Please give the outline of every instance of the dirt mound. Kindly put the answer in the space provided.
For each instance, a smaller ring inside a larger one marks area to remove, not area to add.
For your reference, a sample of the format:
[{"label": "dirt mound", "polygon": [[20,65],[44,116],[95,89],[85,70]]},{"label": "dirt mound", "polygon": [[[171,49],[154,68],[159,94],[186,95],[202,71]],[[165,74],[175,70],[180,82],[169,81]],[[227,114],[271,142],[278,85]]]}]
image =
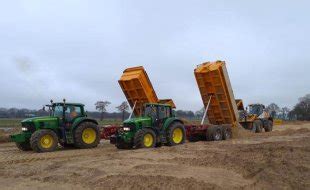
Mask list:
[{"label": "dirt mound", "polygon": [[156,149],[118,150],[108,142],[104,141],[96,149],[70,149],[41,154],[30,152],[23,152],[18,150],[13,143],[0,144],[0,182],[3,189],[85,189],[210,189],[310,189],[310,165],[310,131],[308,124],[288,127],[275,126],[275,132],[255,134],[243,129],[238,129],[236,138],[227,141],[209,142],[204,141],[171,147],[164,146]]}]

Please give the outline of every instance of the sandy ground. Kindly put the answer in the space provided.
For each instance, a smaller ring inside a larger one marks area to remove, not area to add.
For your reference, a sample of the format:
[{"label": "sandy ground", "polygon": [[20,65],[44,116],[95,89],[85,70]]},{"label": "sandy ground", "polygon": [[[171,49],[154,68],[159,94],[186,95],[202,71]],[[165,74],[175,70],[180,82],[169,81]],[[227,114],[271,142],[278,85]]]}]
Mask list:
[{"label": "sandy ground", "polygon": [[228,141],[187,143],[183,145],[174,147],[164,147],[153,149],[127,150],[118,150],[106,141],[101,143],[99,147],[91,150],[60,150],[56,152],[39,154],[31,152],[21,152],[11,143],[0,144],[0,189],[7,189],[119,189],[238,189],[310,189],[310,124],[303,123],[278,126],[274,126],[275,130],[270,133],[250,134],[246,131],[240,130],[236,138]]}]

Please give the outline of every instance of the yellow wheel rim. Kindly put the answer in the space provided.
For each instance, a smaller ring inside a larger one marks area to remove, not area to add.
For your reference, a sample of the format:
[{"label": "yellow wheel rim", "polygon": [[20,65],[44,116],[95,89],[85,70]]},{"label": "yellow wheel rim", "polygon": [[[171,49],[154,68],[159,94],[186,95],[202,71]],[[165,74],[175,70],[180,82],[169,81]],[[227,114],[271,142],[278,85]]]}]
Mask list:
[{"label": "yellow wheel rim", "polygon": [[173,130],[173,142],[176,144],[180,144],[178,143],[182,142],[183,138],[183,131],[179,128],[177,128]]},{"label": "yellow wheel rim", "polygon": [[82,137],[83,142],[87,144],[93,144],[91,143],[95,142],[96,138],[96,131],[94,129],[90,128],[87,128],[83,130]]},{"label": "yellow wheel rim", "polygon": [[51,148],[54,142],[53,136],[49,134],[42,136],[40,140],[41,147],[45,148],[46,149]]},{"label": "yellow wheel rim", "polygon": [[144,137],[144,146],[147,147],[151,147],[153,145],[154,139],[152,135],[148,133],[148,135],[147,133]]}]

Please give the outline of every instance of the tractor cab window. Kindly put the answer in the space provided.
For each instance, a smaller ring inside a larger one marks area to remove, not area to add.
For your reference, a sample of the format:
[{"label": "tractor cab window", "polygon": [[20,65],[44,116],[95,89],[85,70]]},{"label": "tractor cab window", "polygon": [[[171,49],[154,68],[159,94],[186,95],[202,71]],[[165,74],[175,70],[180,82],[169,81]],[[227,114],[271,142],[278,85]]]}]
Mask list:
[{"label": "tractor cab window", "polygon": [[145,107],[144,116],[151,117],[154,121],[157,117],[157,107],[153,105],[148,105]]},{"label": "tractor cab window", "polygon": [[77,117],[81,116],[82,115],[81,111],[81,107],[77,106],[73,106],[69,105],[68,107],[67,105],[67,108],[65,112],[66,118],[70,121],[71,121]]},{"label": "tractor cab window", "polygon": [[164,119],[168,117],[170,117],[170,109],[169,108],[164,106],[160,106],[159,109],[159,119]]},{"label": "tractor cab window", "polygon": [[52,115],[55,117],[59,117],[62,118],[63,116],[63,106],[57,105],[59,106],[55,106],[53,109]]}]

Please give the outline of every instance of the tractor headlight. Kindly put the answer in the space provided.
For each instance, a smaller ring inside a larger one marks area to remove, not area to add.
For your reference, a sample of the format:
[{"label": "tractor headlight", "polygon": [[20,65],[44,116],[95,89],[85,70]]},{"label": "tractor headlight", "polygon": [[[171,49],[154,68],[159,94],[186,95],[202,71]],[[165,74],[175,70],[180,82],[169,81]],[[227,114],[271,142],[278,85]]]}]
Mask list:
[{"label": "tractor headlight", "polygon": [[27,131],[29,130],[25,127],[22,127],[22,131]]},{"label": "tractor headlight", "polygon": [[123,130],[126,131],[130,131],[130,128],[128,127],[124,127]]}]

